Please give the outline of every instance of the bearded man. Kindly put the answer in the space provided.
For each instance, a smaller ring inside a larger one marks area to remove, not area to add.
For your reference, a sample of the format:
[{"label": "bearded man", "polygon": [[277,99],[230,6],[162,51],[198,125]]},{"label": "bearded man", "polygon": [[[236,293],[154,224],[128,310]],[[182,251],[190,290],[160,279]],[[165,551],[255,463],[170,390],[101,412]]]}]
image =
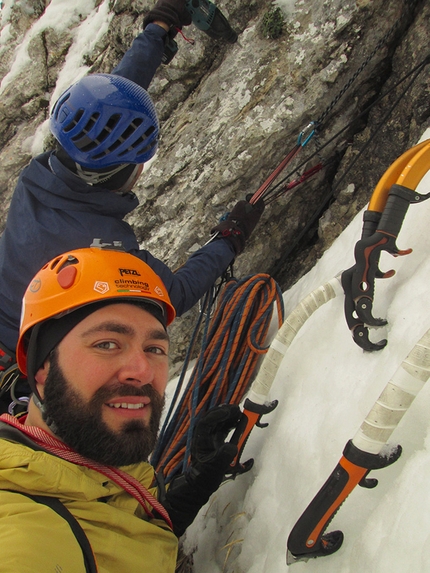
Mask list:
[{"label": "bearded man", "polygon": [[208,412],[197,425],[193,441],[190,471],[174,480],[166,492],[159,486],[148,458],[156,442],[168,379],[169,325],[176,315],[165,286],[152,269],[139,258],[120,250],[93,247],[68,252],[48,262],[34,278],[25,293],[17,354],[18,365],[27,378],[33,392],[26,415],[17,418],[5,413],[0,419],[0,533],[2,541],[0,573],[94,572],[105,573],[174,573],[179,537],[222,482],[237,452],[237,446],[225,442],[228,432],[239,424],[241,415],[238,406],[225,405]]}]

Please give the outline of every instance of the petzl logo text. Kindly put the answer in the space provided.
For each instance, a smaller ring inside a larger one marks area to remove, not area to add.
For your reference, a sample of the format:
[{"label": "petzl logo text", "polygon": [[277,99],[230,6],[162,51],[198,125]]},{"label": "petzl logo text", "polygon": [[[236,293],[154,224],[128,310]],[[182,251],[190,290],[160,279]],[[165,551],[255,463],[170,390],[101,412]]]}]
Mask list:
[{"label": "petzl logo text", "polygon": [[132,269],[128,269],[120,268],[119,271],[121,276],[128,275],[137,276],[141,276],[139,272],[136,270]]}]

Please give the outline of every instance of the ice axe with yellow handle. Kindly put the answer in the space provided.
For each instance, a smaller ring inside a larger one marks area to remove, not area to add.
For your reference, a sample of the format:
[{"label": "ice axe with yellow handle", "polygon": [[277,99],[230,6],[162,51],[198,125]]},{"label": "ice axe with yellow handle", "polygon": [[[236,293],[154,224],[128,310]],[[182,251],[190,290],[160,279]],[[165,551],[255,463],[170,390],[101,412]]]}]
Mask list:
[{"label": "ice axe with yellow handle", "polygon": [[356,264],[343,272],[341,278],[345,296],[345,318],[357,345],[367,351],[374,351],[383,349],[388,341],[382,340],[376,343],[369,341],[368,328],[386,325],[386,320],[372,316],[372,310],[376,278],[388,278],[394,275],[394,269],[383,273],[379,268],[379,260],[382,250],[396,256],[401,256],[411,253],[412,249],[400,250],[395,243],[410,204],[422,202],[430,197],[430,193],[426,195],[417,194],[416,188],[430,167],[430,140],[426,140],[408,150],[391,165],[379,181],[372,195],[368,208],[364,213],[361,239],[356,243],[354,251]]}]

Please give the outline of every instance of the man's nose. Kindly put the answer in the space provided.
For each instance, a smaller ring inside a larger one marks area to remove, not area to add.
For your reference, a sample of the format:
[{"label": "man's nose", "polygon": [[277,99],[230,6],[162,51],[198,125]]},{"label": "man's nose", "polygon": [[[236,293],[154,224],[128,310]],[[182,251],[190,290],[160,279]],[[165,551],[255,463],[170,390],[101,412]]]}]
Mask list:
[{"label": "man's nose", "polygon": [[118,373],[118,382],[137,385],[154,384],[155,371],[149,359],[143,351],[136,351],[129,354],[125,359]]}]

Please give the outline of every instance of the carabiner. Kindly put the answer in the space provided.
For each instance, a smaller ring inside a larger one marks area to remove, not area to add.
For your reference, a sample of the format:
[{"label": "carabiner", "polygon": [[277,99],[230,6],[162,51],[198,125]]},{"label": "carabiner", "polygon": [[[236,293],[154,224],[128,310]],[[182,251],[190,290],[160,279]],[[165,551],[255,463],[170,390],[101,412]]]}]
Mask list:
[{"label": "carabiner", "polygon": [[[313,121],[311,121],[300,133],[297,140],[297,145],[304,147],[314,135],[315,134],[317,122]],[[305,135],[310,130],[311,130],[309,134],[305,137]],[[303,142],[302,142],[304,136],[305,138]]]}]

